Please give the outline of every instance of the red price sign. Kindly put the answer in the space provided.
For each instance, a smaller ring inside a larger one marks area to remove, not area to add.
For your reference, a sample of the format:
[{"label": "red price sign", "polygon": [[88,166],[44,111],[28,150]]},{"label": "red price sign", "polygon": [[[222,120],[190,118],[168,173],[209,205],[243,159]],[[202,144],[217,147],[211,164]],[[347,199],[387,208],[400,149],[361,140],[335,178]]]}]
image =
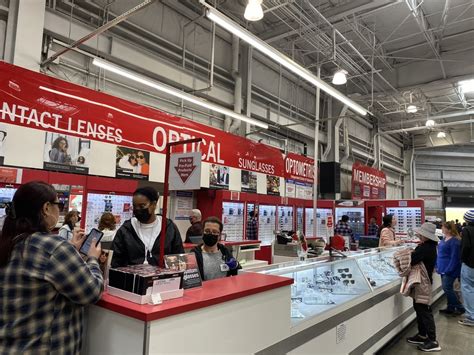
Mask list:
[{"label": "red price sign", "polygon": [[332,216],[328,216],[327,219],[327,227],[329,228],[333,228],[333,218]]}]

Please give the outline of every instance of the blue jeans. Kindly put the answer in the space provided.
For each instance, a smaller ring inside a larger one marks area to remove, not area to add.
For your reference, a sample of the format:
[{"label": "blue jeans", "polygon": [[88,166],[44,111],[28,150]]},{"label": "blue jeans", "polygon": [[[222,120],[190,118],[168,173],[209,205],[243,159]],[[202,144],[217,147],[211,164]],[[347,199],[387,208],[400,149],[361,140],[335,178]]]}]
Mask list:
[{"label": "blue jeans", "polygon": [[470,267],[463,263],[461,270],[461,290],[463,298],[464,306],[466,311],[465,315],[467,319],[474,322],[474,268],[470,268]]},{"label": "blue jeans", "polygon": [[442,281],[442,287],[447,298],[447,309],[453,311],[457,310],[461,311],[465,309],[464,308],[463,306],[459,301],[458,297],[454,291],[453,286],[455,279],[454,277],[444,274],[445,275],[441,275]]}]

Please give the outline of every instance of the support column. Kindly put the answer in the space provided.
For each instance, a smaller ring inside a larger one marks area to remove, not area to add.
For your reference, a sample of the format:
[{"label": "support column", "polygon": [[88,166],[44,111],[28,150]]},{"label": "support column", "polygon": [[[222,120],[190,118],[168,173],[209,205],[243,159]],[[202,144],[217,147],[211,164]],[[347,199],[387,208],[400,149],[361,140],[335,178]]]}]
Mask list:
[{"label": "support column", "polygon": [[[241,50],[242,50],[241,61],[242,90],[242,96],[245,97],[245,114],[247,117],[251,117],[252,99],[252,56],[253,56],[252,52],[253,48],[251,46],[242,43]],[[245,136],[250,132],[250,124],[242,122],[240,126],[240,130],[238,132],[240,135]]]},{"label": "support column", "polygon": [[403,182],[404,186],[403,191],[403,198],[408,199],[415,198],[415,190],[414,161],[414,152],[413,148],[408,150],[404,151],[404,169],[409,173],[404,176],[404,180]]},{"label": "support column", "polygon": [[13,64],[35,71],[39,71],[40,67],[41,57],[42,41],[44,28],[45,6],[46,0],[10,0],[10,5],[7,26],[7,31],[5,47],[5,60]]}]

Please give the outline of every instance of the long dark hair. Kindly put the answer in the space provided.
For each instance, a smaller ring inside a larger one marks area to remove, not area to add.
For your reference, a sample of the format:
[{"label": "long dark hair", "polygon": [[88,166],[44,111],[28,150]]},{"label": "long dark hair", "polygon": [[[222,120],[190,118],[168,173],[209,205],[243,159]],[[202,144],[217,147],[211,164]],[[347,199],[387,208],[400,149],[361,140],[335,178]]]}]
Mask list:
[{"label": "long dark hair", "polygon": [[0,266],[4,266],[9,262],[14,245],[33,233],[38,232],[47,233],[49,231],[43,216],[42,211],[43,205],[48,202],[54,202],[57,196],[56,192],[52,186],[44,182],[38,181],[34,181],[22,185],[16,192],[13,197],[12,204],[8,208],[7,215],[5,219],[0,237]]},{"label": "long dark hair", "polygon": [[72,231],[74,229],[74,225],[72,222],[72,218],[77,215],[78,219],[79,217],[79,212],[75,210],[72,210],[67,213],[65,217],[64,224],[62,225],[68,225]]},{"label": "long dark hair", "polygon": [[383,223],[378,230],[377,237],[380,238],[381,232],[384,228],[391,227],[391,226],[393,219],[393,214],[388,214],[383,217]]},{"label": "long dark hair", "polygon": [[53,150],[55,148],[59,150],[59,144],[61,141],[65,141],[66,145],[65,147],[67,150],[68,146],[68,142],[66,138],[61,136],[59,136],[59,137],[55,139],[52,145]]}]

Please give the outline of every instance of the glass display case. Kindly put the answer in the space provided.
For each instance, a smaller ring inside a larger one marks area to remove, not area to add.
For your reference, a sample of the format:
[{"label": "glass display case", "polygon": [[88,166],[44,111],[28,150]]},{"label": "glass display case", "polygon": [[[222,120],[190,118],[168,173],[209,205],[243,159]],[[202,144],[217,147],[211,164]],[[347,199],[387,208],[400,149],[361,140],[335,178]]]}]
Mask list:
[{"label": "glass display case", "polygon": [[392,262],[393,255],[398,248],[396,249],[392,249],[380,252],[373,252],[357,257],[357,261],[362,271],[373,289],[376,289],[396,280],[400,278]]},{"label": "glass display case", "polygon": [[297,324],[306,318],[310,318],[320,314],[354,299],[371,292],[371,288],[354,258],[347,258],[330,262],[302,262],[286,263],[282,265],[273,265],[259,272],[263,273],[293,278],[295,283],[291,286],[291,317],[293,326]]},{"label": "glass display case", "polygon": [[388,249],[375,249],[368,252],[354,252],[346,258],[331,261],[330,257],[321,257],[316,260],[294,261],[263,267],[254,272],[293,278],[294,282],[291,288],[291,313],[292,325],[296,325],[306,319],[314,317],[362,296],[373,292],[379,288],[393,282],[401,280],[392,264],[393,253],[400,248],[392,248]]}]

